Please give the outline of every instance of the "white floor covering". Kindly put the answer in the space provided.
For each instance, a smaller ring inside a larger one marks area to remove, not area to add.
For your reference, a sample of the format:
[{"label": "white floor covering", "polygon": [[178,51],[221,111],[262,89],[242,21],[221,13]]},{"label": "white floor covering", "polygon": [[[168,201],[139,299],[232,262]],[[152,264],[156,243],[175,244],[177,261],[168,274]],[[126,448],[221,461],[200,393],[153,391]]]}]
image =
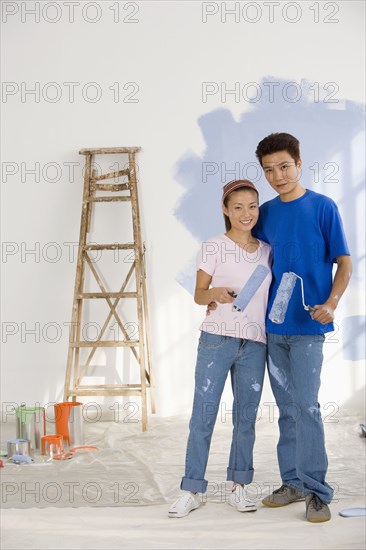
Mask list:
[{"label": "white floor covering", "polygon": [[[217,419],[206,477],[210,483],[206,502],[184,519],[169,519],[166,510],[179,493],[179,484],[183,472],[186,440],[188,432],[188,417],[163,418],[150,416],[148,432],[142,433],[140,424],[130,424],[105,421],[85,423],[86,443],[99,446],[99,452],[82,454],[64,462],[48,461],[37,455],[34,465],[7,464],[1,471],[2,485],[1,548],[5,550],[42,549],[213,549],[284,550],[288,549],[337,550],[365,549],[366,518],[343,518],[337,513],[342,509],[353,506],[365,507],[365,438],[361,437],[359,425],[364,420],[357,415],[343,413],[324,421],[329,462],[328,481],[335,487],[335,498],[331,505],[332,521],[322,524],[311,524],[305,520],[305,503],[299,502],[280,509],[265,508],[259,499],[267,494],[271,485],[276,486],[280,483],[276,459],[277,424],[264,416],[257,423],[257,437],[255,449],[255,477],[250,491],[258,500],[258,512],[242,514],[226,504],[226,497],[231,485],[224,482],[231,435],[230,416]],[[2,439],[12,438],[14,426],[9,423],[3,427]]]}]

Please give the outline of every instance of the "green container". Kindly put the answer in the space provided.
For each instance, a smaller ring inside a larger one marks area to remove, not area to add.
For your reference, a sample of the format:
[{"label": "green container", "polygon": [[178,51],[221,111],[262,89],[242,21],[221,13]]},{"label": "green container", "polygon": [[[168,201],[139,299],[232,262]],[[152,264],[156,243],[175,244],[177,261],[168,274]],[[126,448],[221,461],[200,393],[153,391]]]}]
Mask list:
[{"label": "green container", "polygon": [[46,428],[45,409],[42,407],[31,407],[21,406],[15,409],[17,420],[17,438],[25,439],[31,442],[31,451],[41,451],[41,439],[46,433]]}]

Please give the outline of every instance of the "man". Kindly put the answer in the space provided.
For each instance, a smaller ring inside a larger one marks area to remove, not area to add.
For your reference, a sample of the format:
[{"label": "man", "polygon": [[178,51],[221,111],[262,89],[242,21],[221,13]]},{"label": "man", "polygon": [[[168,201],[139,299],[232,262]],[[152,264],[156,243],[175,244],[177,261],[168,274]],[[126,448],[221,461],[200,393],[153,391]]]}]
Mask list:
[{"label": "man", "polygon": [[[300,281],[296,281],[283,324],[276,324],[267,318],[266,325],[268,348],[268,366],[271,385],[279,410],[279,423],[280,435],[277,450],[282,486],[262,501],[265,505],[273,507],[284,506],[305,498],[307,520],[311,522],[327,522],[331,516],[328,504],[332,501],[333,490],[325,480],[327,465],[323,427],[318,400],[325,333],[333,331],[334,312],[350,280],[352,266],[348,248],[337,206],[330,198],[302,187],[299,180],[301,164],[299,141],[288,133],[276,133],[266,137],[258,145],[256,155],[264,171],[265,177],[278,196],[261,206],[259,222],[253,231],[254,235],[272,245],[273,261],[273,280],[269,295],[268,312],[271,307],[284,272],[294,272],[304,280],[305,304],[312,306],[311,314],[303,308]],[[338,264],[333,281],[332,275],[333,263]]]}]

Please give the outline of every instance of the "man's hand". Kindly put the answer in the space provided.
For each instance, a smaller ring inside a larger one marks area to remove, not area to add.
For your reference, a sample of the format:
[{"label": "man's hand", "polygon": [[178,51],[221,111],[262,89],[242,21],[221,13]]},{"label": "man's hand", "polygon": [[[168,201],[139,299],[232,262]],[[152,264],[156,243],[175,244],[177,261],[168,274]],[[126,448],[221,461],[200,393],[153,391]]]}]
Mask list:
[{"label": "man's hand", "polygon": [[312,307],[316,310],[310,314],[313,320],[317,321],[322,324],[326,324],[331,323],[334,319],[335,315],[334,314],[334,308],[327,302],[323,303],[325,304],[319,305],[315,305]]},{"label": "man's hand", "polygon": [[210,312],[215,310],[217,307],[217,303],[213,301],[209,303],[206,310],[206,315],[210,315]]}]

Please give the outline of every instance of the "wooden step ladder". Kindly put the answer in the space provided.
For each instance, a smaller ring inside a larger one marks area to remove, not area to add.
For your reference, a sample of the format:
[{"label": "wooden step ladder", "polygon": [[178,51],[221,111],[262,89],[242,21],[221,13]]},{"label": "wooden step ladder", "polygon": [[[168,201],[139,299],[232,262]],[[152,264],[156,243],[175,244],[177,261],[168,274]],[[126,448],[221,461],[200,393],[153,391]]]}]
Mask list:
[{"label": "wooden step ladder", "polygon": [[[141,147],[115,147],[117,148],[83,149],[78,153],[85,156],[85,168],[83,197],[80,232],[72,314],[64,392],[65,402],[71,397],[74,402],[78,396],[141,396],[141,408],[142,430],[147,431],[147,388],[150,389],[151,412],[155,414],[155,402],[152,375],[150,335],[146,285],[146,276],[144,260],[145,246],[142,242],[141,235],[135,155]],[[132,213],[133,242],[122,243],[116,242],[105,244],[89,244],[88,239],[92,221],[93,205],[97,208],[98,203],[113,203],[130,201]],[[83,379],[91,370],[91,361],[98,348],[129,348],[139,369],[139,384],[83,384]],[[96,266],[90,256],[91,251],[122,251],[129,251],[133,257],[130,261],[131,265],[118,291],[109,292],[100,270]],[[86,340],[82,329],[83,319],[83,305],[86,300],[105,299],[108,305],[109,313],[103,324],[98,326],[98,336],[92,341]],[[94,167],[96,155],[123,155],[129,157],[123,169],[98,175]],[[134,299],[137,305],[137,338],[131,338],[126,327],[122,321],[116,307],[123,308],[123,301]],[[109,322],[113,317],[125,339],[103,339]],[[87,266],[98,285],[98,292],[85,292],[85,276]],[[85,352],[84,348],[91,348],[85,361],[81,357]],[[133,284],[134,278],[136,283],[133,291],[126,291],[127,286]],[[128,181],[120,183],[121,178]]]}]

